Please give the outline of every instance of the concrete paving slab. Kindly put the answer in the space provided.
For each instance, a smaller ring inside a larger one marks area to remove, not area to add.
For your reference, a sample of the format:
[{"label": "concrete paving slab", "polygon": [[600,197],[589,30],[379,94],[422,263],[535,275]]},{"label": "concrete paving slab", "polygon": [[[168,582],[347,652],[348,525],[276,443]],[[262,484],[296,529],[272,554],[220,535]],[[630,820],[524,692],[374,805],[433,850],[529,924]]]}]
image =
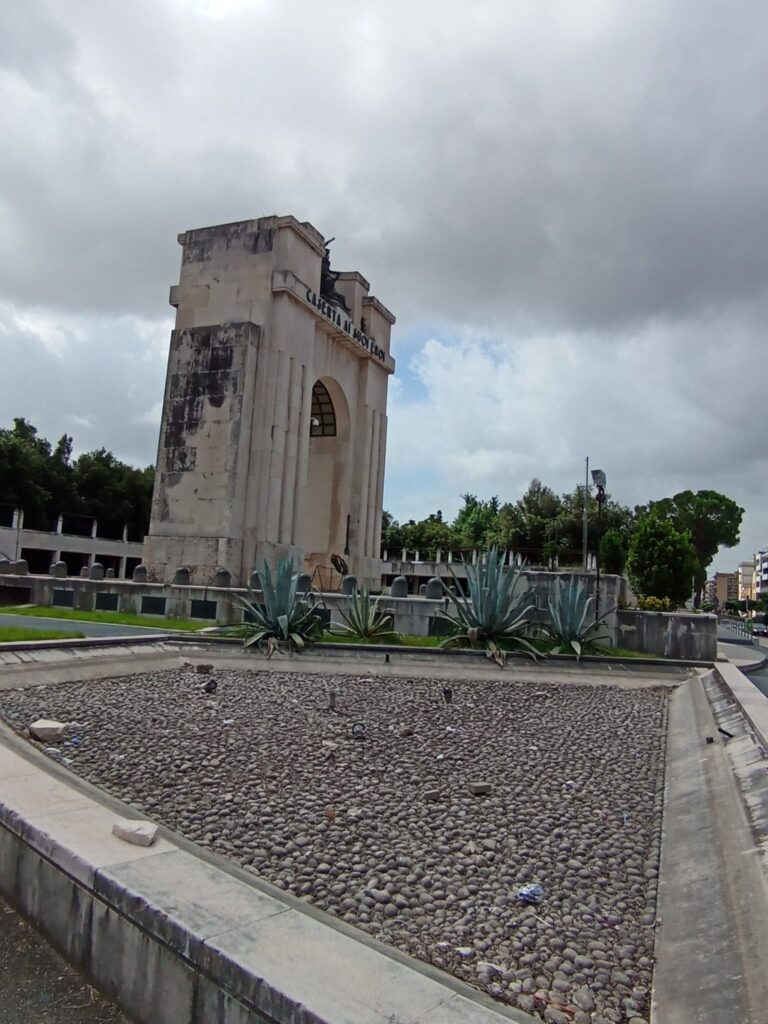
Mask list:
[{"label": "concrete paving slab", "polygon": [[28,775],[39,770],[35,765],[31,764],[29,759],[24,757],[7,747],[4,743],[0,742],[0,779],[4,780],[8,780],[16,776]]},{"label": "concrete paving slab", "polygon": [[[86,809],[92,806],[93,802],[64,783],[52,778],[44,776],[27,761],[27,772],[4,778],[2,786],[2,801],[4,809],[26,818],[38,817],[43,815],[67,813]],[[3,766],[0,762],[0,773]]]},{"label": "concrete paving slab", "polygon": [[115,816],[113,812],[88,800],[87,806],[71,811],[66,810],[55,813],[21,814],[12,807],[12,797],[7,796],[3,785],[0,798],[9,818],[4,824],[22,837],[30,847],[47,858],[52,859],[72,877],[92,889],[95,871],[112,865],[153,856],[175,849],[167,840],[160,839],[151,847],[135,847],[116,838],[111,831]]},{"label": "concrete paving slab", "polygon": [[138,925],[157,934],[172,948],[190,960],[200,957],[202,941],[246,924],[250,926],[267,917],[286,912],[286,904],[224,873],[216,867],[180,850],[174,850],[146,860],[133,860],[100,870],[95,879],[95,892]]},{"label": "concrete paving slab", "polygon": [[445,988],[417,972],[407,972],[394,960],[383,960],[376,951],[293,910],[259,921],[254,927],[233,930],[208,941],[203,956],[203,969],[237,998],[254,1007],[265,1016],[279,1020],[289,1019],[290,1003],[302,1006],[296,1024],[322,1024],[327,1021],[344,1024],[414,1024],[446,1001]]}]

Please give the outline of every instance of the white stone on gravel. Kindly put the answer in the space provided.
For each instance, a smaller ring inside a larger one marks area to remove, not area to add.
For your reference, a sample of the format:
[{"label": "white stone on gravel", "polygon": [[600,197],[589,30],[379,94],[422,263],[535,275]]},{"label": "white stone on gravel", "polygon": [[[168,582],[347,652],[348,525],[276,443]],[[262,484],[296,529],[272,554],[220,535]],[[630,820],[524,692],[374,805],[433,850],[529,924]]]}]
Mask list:
[{"label": "white stone on gravel", "polygon": [[152,822],[144,820],[130,820],[120,819],[112,825],[112,833],[118,838],[126,842],[137,846],[148,847],[155,842],[158,832],[158,826]]},{"label": "white stone on gravel", "polygon": [[41,742],[55,743],[61,740],[66,729],[66,724],[52,719],[38,719],[29,726],[29,731],[31,736]]}]

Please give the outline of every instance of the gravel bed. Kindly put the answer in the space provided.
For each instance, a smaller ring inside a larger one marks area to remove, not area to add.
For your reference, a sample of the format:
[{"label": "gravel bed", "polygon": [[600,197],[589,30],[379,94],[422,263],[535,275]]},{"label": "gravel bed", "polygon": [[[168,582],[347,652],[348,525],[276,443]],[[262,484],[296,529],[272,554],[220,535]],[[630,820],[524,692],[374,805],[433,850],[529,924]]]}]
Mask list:
[{"label": "gravel bed", "polygon": [[[20,731],[41,716],[70,723],[66,739],[51,756],[159,821],[364,931],[553,1024],[641,1024],[648,1020],[660,844],[667,689],[509,681],[441,681],[235,670],[202,674],[191,667],[96,682],[0,692],[0,715]],[[544,888],[540,902],[528,906],[517,899],[520,887],[535,882]],[[469,783],[490,783],[490,793],[474,794]]]}]

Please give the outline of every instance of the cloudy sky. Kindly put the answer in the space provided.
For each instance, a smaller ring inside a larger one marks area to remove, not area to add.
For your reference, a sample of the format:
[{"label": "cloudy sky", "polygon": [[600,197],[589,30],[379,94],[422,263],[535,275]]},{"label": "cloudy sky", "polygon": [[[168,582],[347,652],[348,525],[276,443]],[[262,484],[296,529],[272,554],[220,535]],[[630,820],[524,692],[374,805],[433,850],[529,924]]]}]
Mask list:
[{"label": "cloudy sky", "polygon": [[178,279],[180,230],[274,213],[291,213],[333,236],[335,267],[361,270],[398,318],[393,351],[399,366],[391,393],[386,505],[398,519],[456,511],[463,491],[515,501],[534,475],[561,492],[583,480],[585,456],[607,472],[611,495],[628,505],[699,487],[721,490],[746,507],[741,546],[718,556],[716,568],[726,570],[768,543],[768,412],[765,337],[768,318],[768,7],[763,0],[615,0],[323,0],[4,0],[0,6],[0,425],[25,415],[50,439],[71,432],[80,451],[103,446],[136,465],[154,462],[171,316],[167,288]]}]

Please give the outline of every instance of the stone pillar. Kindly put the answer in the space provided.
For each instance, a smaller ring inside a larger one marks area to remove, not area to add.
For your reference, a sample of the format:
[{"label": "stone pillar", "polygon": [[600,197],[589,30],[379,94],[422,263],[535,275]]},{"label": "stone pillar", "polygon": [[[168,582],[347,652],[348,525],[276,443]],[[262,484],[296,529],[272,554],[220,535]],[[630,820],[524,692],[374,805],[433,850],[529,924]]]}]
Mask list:
[{"label": "stone pillar", "polygon": [[98,521],[95,517],[92,522],[91,531],[91,538],[96,540],[98,533]]},{"label": "stone pillar", "polygon": [[372,415],[370,446],[370,472],[368,484],[367,517],[364,552],[369,558],[377,558],[376,536],[380,533],[380,522],[377,523],[378,496],[379,488],[379,466],[381,454],[380,446],[381,428],[381,414],[375,410]]},{"label": "stone pillar", "polygon": [[127,556],[122,556],[119,561],[119,576],[122,580],[126,578],[127,568]]},{"label": "stone pillar", "polygon": [[16,530],[15,558],[17,562],[21,558],[22,542],[22,532],[24,525],[24,512],[22,508],[14,510],[13,526]]},{"label": "stone pillar", "polygon": [[63,534],[63,515],[59,513],[57,521],[55,532],[57,534]]},{"label": "stone pillar", "polygon": [[294,531],[294,508],[296,493],[296,482],[299,459],[300,429],[302,418],[302,368],[296,360],[290,357],[289,364],[289,376],[287,398],[287,427],[283,457],[282,478],[284,482],[280,510],[279,540],[281,544],[290,545],[296,543],[296,535]]},{"label": "stone pillar", "polygon": [[274,416],[271,431],[272,450],[269,462],[268,495],[266,525],[266,535],[281,540],[281,507],[285,482],[283,474],[285,461],[291,365],[292,360],[286,352],[280,351],[277,355],[277,376],[274,389]]}]

